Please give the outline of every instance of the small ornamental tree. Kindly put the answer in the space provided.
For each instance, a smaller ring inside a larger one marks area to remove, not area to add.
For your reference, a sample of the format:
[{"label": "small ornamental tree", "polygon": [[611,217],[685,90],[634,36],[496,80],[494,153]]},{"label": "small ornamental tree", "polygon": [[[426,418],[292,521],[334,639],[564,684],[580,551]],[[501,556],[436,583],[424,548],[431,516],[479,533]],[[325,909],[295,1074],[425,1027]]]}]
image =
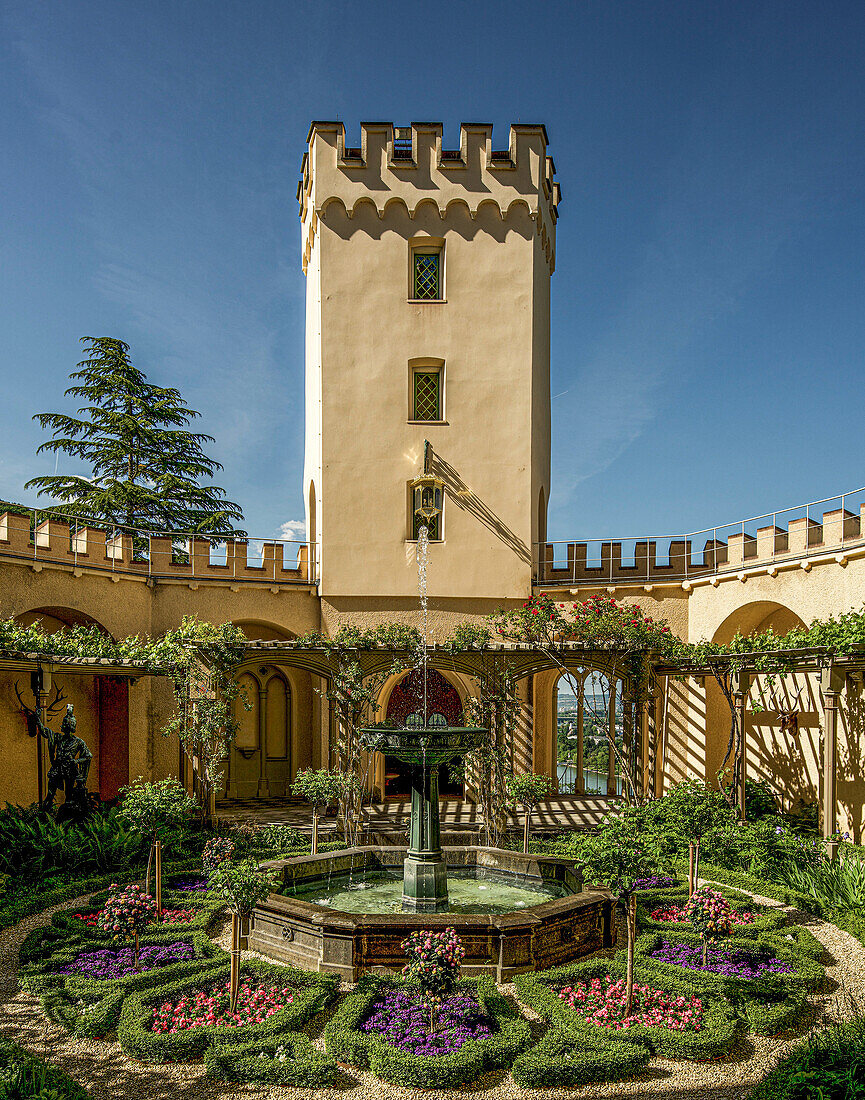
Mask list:
[{"label": "small ornamental tree", "polygon": [[257,903],[271,891],[273,885],[270,876],[258,870],[256,862],[250,858],[238,862],[222,861],[210,875],[208,880],[209,888],[221,896],[226,903],[232,917],[232,932],[230,990],[230,1012],[235,1011],[239,985],[240,953],[240,925],[242,920],[247,918]]},{"label": "small ornamental tree", "polygon": [[146,875],[146,887],[148,887],[151,861],[155,856],[155,882],[157,913],[161,913],[161,844],[166,837],[187,825],[195,809],[195,802],[178,780],[169,778],[154,783],[146,782],[139,776],[134,784],[121,789],[122,800],[119,814],[134,829],[149,840],[151,846]]},{"label": "small ornamental tree", "polygon": [[627,935],[626,1016],[630,1016],[633,998],[634,947],[636,932],[636,884],[657,864],[657,851],[654,840],[644,827],[644,814],[640,808],[630,807],[624,812],[606,817],[595,834],[586,838],[580,850],[579,862],[589,883],[609,889],[625,907]]},{"label": "small ornamental tree", "polygon": [[401,944],[409,960],[402,972],[410,981],[416,981],[419,985],[423,1004],[430,1014],[430,1034],[435,1032],[438,1010],[446,996],[452,992],[459,978],[461,966],[465,951],[454,928],[450,927],[441,932],[422,930],[411,933]]},{"label": "small ornamental tree", "polygon": [[202,853],[202,867],[205,874],[209,875],[224,862],[231,859],[235,851],[236,846],[233,840],[225,837],[212,837],[206,844]]},{"label": "small ornamental tree", "polygon": [[685,909],[685,916],[695,930],[701,937],[703,954],[702,958],[704,967],[708,964],[708,944],[730,933],[732,926],[732,909],[728,902],[717,892],[704,886],[691,895]]},{"label": "small ornamental tree", "polygon": [[97,927],[109,934],[114,942],[134,941],[134,970],[139,970],[139,937],[147,925],[153,921],[156,911],[156,900],[135,884],[129,885],[124,888],[112,883],[107,901],[98,918]]},{"label": "small ornamental tree", "polygon": [[327,769],[307,769],[299,770],[291,786],[292,794],[307,801],[312,806],[312,831],[311,852],[316,855],[318,847],[318,820],[321,809],[337,803],[342,795],[342,776]]},{"label": "small ornamental tree", "polygon": [[523,852],[527,853],[529,849],[529,841],[532,813],[537,805],[548,798],[552,790],[552,782],[548,776],[525,773],[506,777],[506,789],[508,800],[513,803],[517,803],[523,806],[525,813],[523,845]]},{"label": "small ornamental tree", "polygon": [[722,792],[710,789],[697,780],[685,780],[674,785],[666,795],[649,806],[648,811],[653,829],[670,853],[677,855],[685,843],[689,847],[689,897],[696,890],[699,875],[700,846],[704,837],[712,830],[728,824],[730,820],[730,808]]}]

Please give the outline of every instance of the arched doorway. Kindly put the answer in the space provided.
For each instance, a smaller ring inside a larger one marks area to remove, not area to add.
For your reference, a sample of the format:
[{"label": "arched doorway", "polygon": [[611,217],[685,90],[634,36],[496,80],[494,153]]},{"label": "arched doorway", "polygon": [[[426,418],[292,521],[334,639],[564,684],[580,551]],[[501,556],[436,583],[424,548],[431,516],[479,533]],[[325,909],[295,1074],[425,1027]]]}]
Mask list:
[{"label": "arched doorway", "polygon": [[[387,705],[386,720],[398,726],[404,726],[409,715],[424,714],[425,704],[427,716],[442,715],[450,726],[459,726],[462,721],[462,701],[455,687],[436,669],[427,669],[425,687],[423,670],[414,670],[402,678],[392,689]],[[384,757],[384,797],[407,798],[410,794],[410,766],[389,756]],[[461,797],[463,792],[463,779],[454,766],[445,764],[439,769],[439,791],[442,796]]]}]

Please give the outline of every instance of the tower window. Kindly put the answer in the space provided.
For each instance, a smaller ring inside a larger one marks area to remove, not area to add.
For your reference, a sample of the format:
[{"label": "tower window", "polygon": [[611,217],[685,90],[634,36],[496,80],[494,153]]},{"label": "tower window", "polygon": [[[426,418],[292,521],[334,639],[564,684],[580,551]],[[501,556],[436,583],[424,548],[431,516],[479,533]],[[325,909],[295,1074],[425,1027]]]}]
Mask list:
[{"label": "tower window", "polygon": [[442,300],[441,260],[443,255],[439,249],[423,251],[416,249],[412,252],[412,299],[423,301]]},{"label": "tower window", "polygon": [[441,371],[437,369],[415,370],[413,376],[412,419],[416,421],[438,421],[442,420],[441,409]]}]

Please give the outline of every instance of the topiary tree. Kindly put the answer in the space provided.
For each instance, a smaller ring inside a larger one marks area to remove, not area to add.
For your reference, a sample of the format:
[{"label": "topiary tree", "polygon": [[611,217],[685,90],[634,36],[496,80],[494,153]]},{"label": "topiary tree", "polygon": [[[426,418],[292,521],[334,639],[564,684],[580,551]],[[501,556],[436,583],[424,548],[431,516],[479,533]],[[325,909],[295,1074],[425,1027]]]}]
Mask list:
[{"label": "topiary tree", "polygon": [[702,957],[704,966],[708,965],[708,949],[709,943],[729,934],[732,928],[732,908],[721,894],[704,886],[691,895],[685,909],[685,917],[702,939]]},{"label": "topiary tree", "polygon": [[730,809],[726,799],[721,791],[708,788],[698,780],[686,780],[675,784],[665,796],[648,807],[648,820],[654,832],[664,847],[669,851],[676,854],[687,844],[689,852],[689,898],[697,888],[701,841],[712,830],[730,822]]},{"label": "topiary tree", "polygon": [[318,847],[318,820],[320,810],[338,802],[341,796],[343,788],[342,776],[327,769],[315,769],[309,768],[298,771],[291,787],[292,794],[307,801],[312,806],[312,831],[311,852],[316,855]]},{"label": "topiary tree", "polygon": [[260,871],[254,860],[247,859],[238,862],[222,861],[208,878],[209,888],[219,894],[226,903],[232,917],[231,967],[230,982],[230,1012],[235,1011],[239,982],[240,956],[240,925],[242,920],[248,918],[257,903],[271,891],[273,884],[270,876]]},{"label": "topiary tree", "polygon": [[150,850],[144,887],[148,890],[151,861],[155,861],[155,880],[157,915],[161,917],[161,893],[162,889],[161,858],[162,843],[171,833],[188,824],[196,808],[195,802],[178,780],[169,778],[154,783],[146,782],[139,776],[133,785],[121,789],[122,800],[119,813],[131,826],[150,841]]},{"label": "topiary tree", "polygon": [[202,853],[202,867],[205,874],[209,875],[220,865],[233,857],[236,847],[235,842],[226,837],[214,837],[207,841]]},{"label": "topiary tree", "polygon": [[97,927],[109,934],[114,942],[134,941],[134,970],[139,970],[139,937],[147,925],[153,921],[157,908],[156,900],[134,883],[123,888],[116,884],[112,884],[107,901],[98,918]]},{"label": "topiary tree", "polygon": [[423,1003],[430,1015],[430,1033],[435,1032],[438,1010],[446,996],[452,992],[459,978],[461,966],[465,951],[454,928],[449,927],[442,932],[424,930],[412,932],[401,945],[410,960],[402,970],[403,975],[419,984]]},{"label": "topiary tree", "polygon": [[606,817],[596,833],[585,840],[577,858],[580,865],[591,883],[609,889],[625,907],[627,936],[626,1017],[631,1014],[633,994],[634,947],[636,931],[636,882],[656,868],[658,855],[656,843],[645,827],[645,814],[640,807],[628,807],[626,811]]},{"label": "topiary tree", "polygon": [[518,803],[523,806],[525,812],[523,846],[523,852],[528,853],[531,821],[533,811],[538,804],[548,798],[552,790],[552,782],[548,776],[527,773],[508,776],[506,780],[506,789],[508,800],[513,803]]}]

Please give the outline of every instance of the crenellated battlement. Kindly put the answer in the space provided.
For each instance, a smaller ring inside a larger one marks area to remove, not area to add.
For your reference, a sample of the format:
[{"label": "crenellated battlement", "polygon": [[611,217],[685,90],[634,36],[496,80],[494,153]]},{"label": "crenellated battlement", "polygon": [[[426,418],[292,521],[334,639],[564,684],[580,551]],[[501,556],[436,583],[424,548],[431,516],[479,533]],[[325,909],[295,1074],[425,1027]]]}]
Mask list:
[{"label": "crenellated battlement", "polygon": [[547,134],[543,124],[515,124],[510,127],[507,148],[494,147],[492,124],[461,124],[459,149],[444,149],[442,123],[414,123],[404,128],[385,121],[361,123],[361,146],[346,146],[344,123],[321,121],[311,123],[297,194],[300,215],[309,241],[316,232],[317,222],[328,205],[339,201],[349,218],[362,206],[373,205],[380,219],[393,204],[400,204],[413,219],[422,203],[433,203],[443,218],[458,203],[475,220],[485,207],[496,210],[498,217],[505,220],[514,209],[521,209],[535,220],[552,262],[561,190],[555,178],[555,165],[547,150]]},{"label": "crenellated battlement", "polygon": [[[865,489],[803,507],[803,514],[774,513],[751,520],[686,535],[654,538],[543,543],[536,548],[536,583],[544,585],[580,585],[685,582],[726,574],[741,576],[761,567],[774,575],[778,569],[801,565],[808,570],[814,560],[829,560],[845,566],[850,551],[860,554],[865,546]],[[830,502],[832,508],[819,508]]]}]

